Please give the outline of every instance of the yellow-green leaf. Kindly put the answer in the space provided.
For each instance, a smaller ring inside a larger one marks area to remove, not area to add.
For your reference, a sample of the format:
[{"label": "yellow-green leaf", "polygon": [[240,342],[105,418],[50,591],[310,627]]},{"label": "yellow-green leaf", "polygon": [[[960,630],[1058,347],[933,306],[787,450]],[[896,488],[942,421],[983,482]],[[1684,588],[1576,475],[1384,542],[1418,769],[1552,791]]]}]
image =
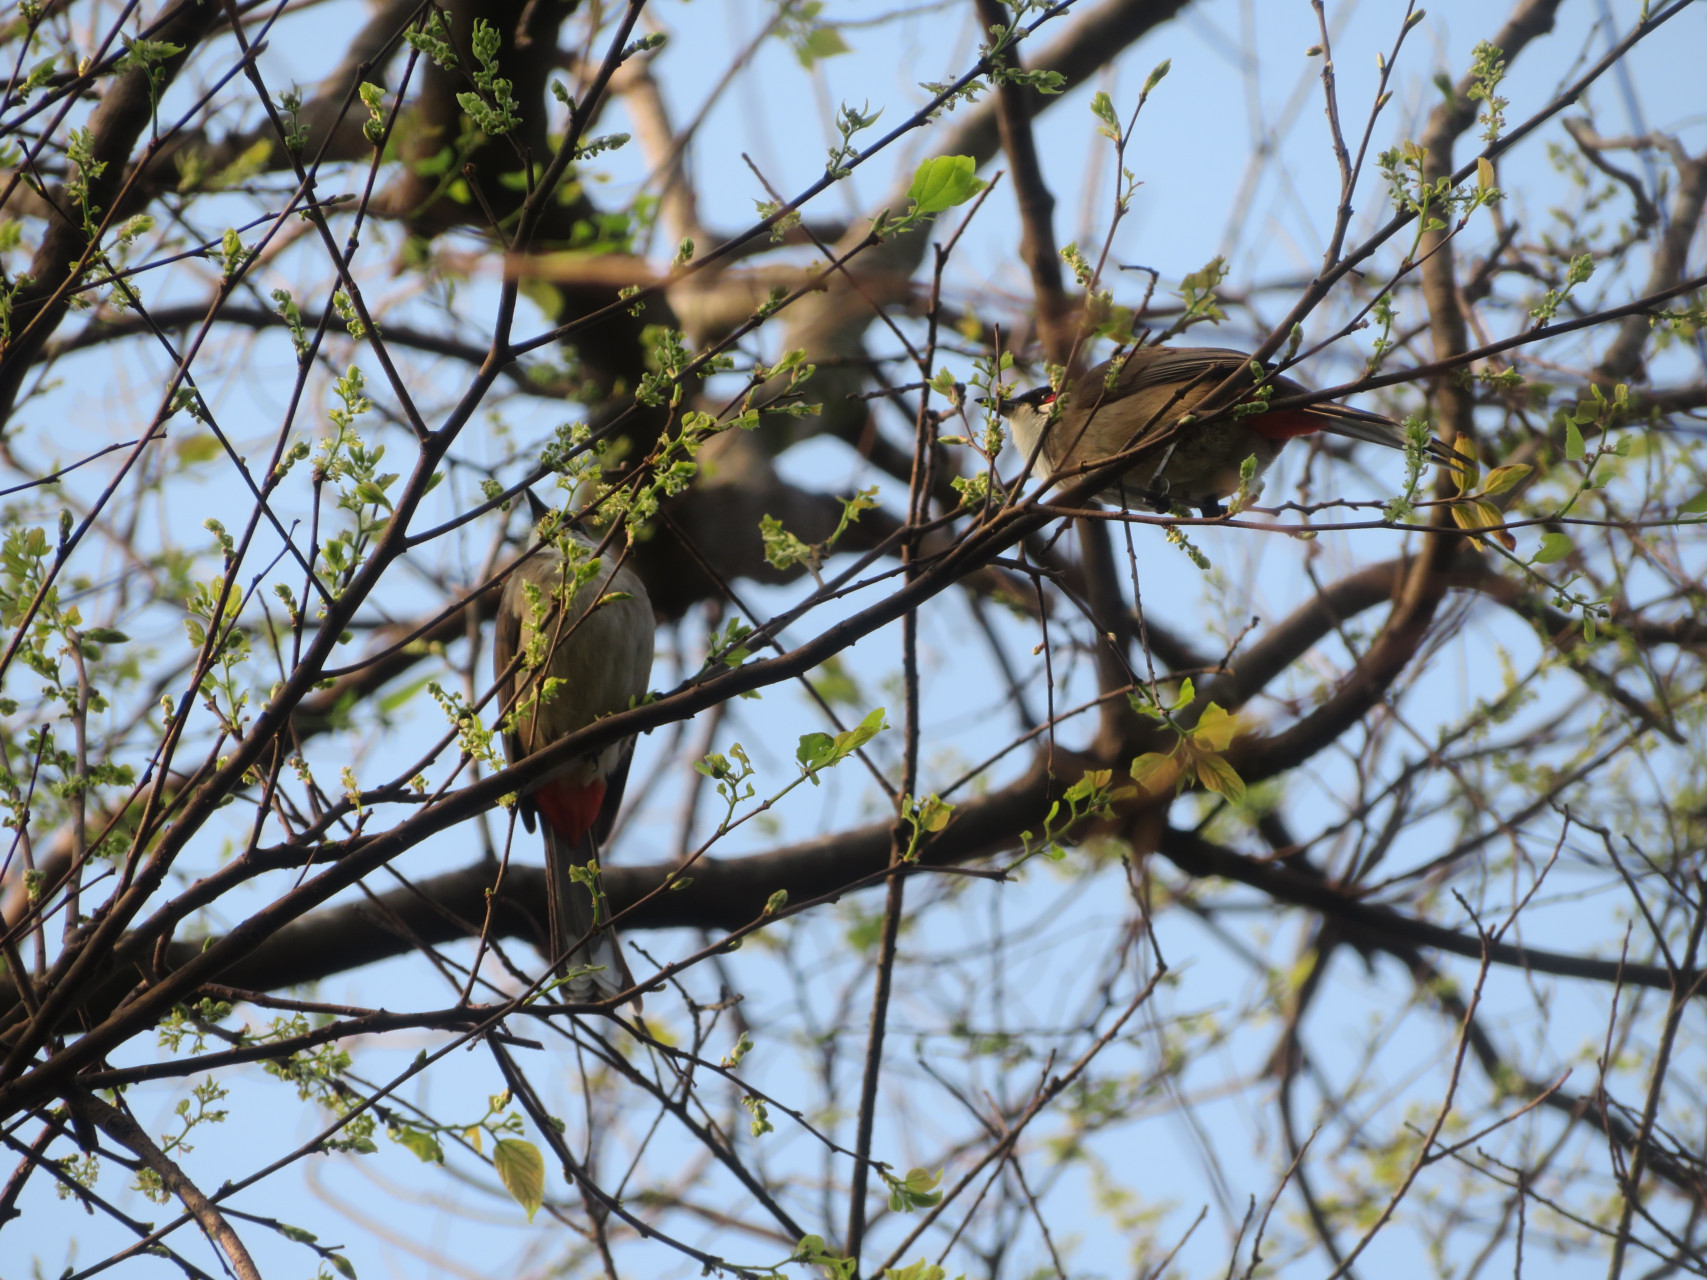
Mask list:
[{"label": "yellow-green leaf", "polygon": [[1543,535],[1540,548],[1533,558],[1533,562],[1539,564],[1550,564],[1562,559],[1574,551],[1574,543],[1570,537],[1562,533],[1548,532]]},{"label": "yellow-green leaf", "polygon": [[1172,755],[1150,751],[1135,758],[1130,769],[1131,778],[1151,793],[1159,793],[1171,783],[1176,770]]},{"label": "yellow-green leaf", "polygon": [[1508,492],[1533,470],[1532,466],[1524,463],[1498,467],[1490,471],[1481,489],[1481,497],[1494,497]]},{"label": "yellow-green leaf", "polygon": [[1204,755],[1198,757],[1196,764],[1199,782],[1207,789],[1222,795],[1234,803],[1242,802],[1246,794],[1245,784],[1230,764],[1221,755]]},{"label": "yellow-green leaf", "polygon": [[849,47],[834,26],[822,26],[813,30],[798,46],[796,52],[802,66],[810,68],[817,60],[849,52]]},{"label": "yellow-green leaf", "polygon": [[1460,528],[1472,532],[1491,531],[1492,536],[1509,549],[1515,548],[1515,538],[1502,528],[1504,517],[1500,509],[1491,503],[1478,500],[1464,500],[1452,503],[1451,510],[1454,519]]},{"label": "yellow-green leaf", "polygon": [[210,434],[204,435],[188,435],[180,437],[175,442],[174,449],[180,463],[187,467],[205,462],[221,454],[222,448],[217,438]]},{"label": "yellow-green leaf", "polygon": [[444,1157],[441,1145],[433,1134],[416,1128],[406,1126],[392,1133],[393,1139],[417,1156],[424,1163],[444,1164]]},{"label": "yellow-green leaf", "polygon": [[937,213],[962,203],[976,195],[984,185],[975,175],[976,163],[971,156],[938,156],[922,161],[906,194],[920,213]]},{"label": "yellow-green leaf", "polygon": [[1453,451],[1461,461],[1460,466],[1452,474],[1459,493],[1465,493],[1474,488],[1479,477],[1480,469],[1473,441],[1467,435],[1457,435],[1453,445]]},{"label": "yellow-green leaf", "polygon": [[919,825],[923,830],[933,833],[941,832],[947,825],[955,806],[933,794],[924,799],[919,806],[918,815]]},{"label": "yellow-green leaf", "polygon": [[535,1145],[522,1139],[504,1138],[496,1140],[493,1160],[495,1169],[504,1187],[526,1211],[529,1223],[543,1202],[544,1182],[544,1163],[542,1155]]},{"label": "yellow-green leaf", "polygon": [[1216,752],[1225,751],[1232,741],[1236,728],[1236,718],[1212,701],[1201,715],[1193,734],[1194,743],[1206,750]]}]

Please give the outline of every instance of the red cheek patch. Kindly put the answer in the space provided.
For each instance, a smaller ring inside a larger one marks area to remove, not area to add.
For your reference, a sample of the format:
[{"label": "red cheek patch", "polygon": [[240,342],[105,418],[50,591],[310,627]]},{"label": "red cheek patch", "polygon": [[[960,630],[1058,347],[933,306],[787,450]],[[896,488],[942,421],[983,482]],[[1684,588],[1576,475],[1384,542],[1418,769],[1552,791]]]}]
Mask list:
[{"label": "red cheek patch", "polygon": [[579,787],[568,783],[548,783],[535,790],[529,797],[560,837],[571,844],[578,843],[597,819],[606,790],[603,780]]}]

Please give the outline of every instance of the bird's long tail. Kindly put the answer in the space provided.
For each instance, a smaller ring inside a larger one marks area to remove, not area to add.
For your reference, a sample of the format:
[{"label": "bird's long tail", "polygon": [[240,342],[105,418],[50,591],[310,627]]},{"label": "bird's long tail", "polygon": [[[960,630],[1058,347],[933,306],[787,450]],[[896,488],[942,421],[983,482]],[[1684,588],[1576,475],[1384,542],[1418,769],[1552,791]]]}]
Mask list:
[{"label": "bird's long tail", "polygon": [[[1400,424],[1385,416],[1329,402],[1311,406],[1311,411],[1327,433],[1402,450],[1406,447],[1405,432]],[[1424,448],[1425,453],[1434,460],[1448,465],[1461,466],[1462,462],[1447,445],[1430,437]]]},{"label": "bird's long tail", "polygon": [[[561,989],[569,1000],[579,1002],[602,1001],[634,987],[634,979],[626,963],[615,931],[600,922],[609,912],[595,898],[591,885],[574,881],[569,868],[597,863],[597,844],[590,832],[576,845],[564,840],[548,822],[543,824],[546,851],[548,927],[552,959],[560,972],[572,972],[583,967],[591,970],[572,977]],[[631,1001],[637,1011],[641,1002],[637,993]]]}]

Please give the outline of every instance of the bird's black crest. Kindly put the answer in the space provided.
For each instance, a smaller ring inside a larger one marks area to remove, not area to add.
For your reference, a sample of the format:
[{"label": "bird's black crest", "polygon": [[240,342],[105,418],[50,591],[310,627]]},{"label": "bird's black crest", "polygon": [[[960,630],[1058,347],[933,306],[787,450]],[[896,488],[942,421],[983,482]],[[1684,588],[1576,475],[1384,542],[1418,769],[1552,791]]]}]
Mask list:
[{"label": "bird's black crest", "polygon": [[536,525],[552,510],[531,488],[524,490],[532,523]]}]

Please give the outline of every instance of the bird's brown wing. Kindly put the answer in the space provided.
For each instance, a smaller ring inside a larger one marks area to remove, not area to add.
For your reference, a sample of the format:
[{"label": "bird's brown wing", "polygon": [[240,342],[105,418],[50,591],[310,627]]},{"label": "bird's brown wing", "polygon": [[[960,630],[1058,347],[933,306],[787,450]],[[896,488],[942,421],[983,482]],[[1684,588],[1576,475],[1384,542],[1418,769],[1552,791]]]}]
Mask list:
[{"label": "bird's brown wing", "polygon": [[[1234,372],[1248,368],[1250,356],[1233,349],[1146,347],[1130,353],[1117,379],[1113,394],[1124,396],[1152,387],[1173,387],[1203,380],[1207,389]],[[1087,380],[1094,390],[1106,374],[1106,362],[1087,374]]]},{"label": "bird's brown wing", "polygon": [[[1094,367],[1075,383],[1074,396],[1052,437],[1050,453],[1056,467],[1090,461],[1172,438],[1176,419],[1192,411],[1192,406],[1228,376],[1248,367],[1249,355],[1231,349],[1144,347],[1129,353],[1112,387],[1106,387],[1108,361]],[[1281,380],[1281,392],[1292,389],[1289,380]]]},{"label": "bird's brown wing", "polygon": [[591,829],[592,836],[597,848],[602,849],[607,843],[616,819],[620,810],[634,752],[635,740],[631,738],[623,742],[621,754],[607,781],[599,812]]}]

